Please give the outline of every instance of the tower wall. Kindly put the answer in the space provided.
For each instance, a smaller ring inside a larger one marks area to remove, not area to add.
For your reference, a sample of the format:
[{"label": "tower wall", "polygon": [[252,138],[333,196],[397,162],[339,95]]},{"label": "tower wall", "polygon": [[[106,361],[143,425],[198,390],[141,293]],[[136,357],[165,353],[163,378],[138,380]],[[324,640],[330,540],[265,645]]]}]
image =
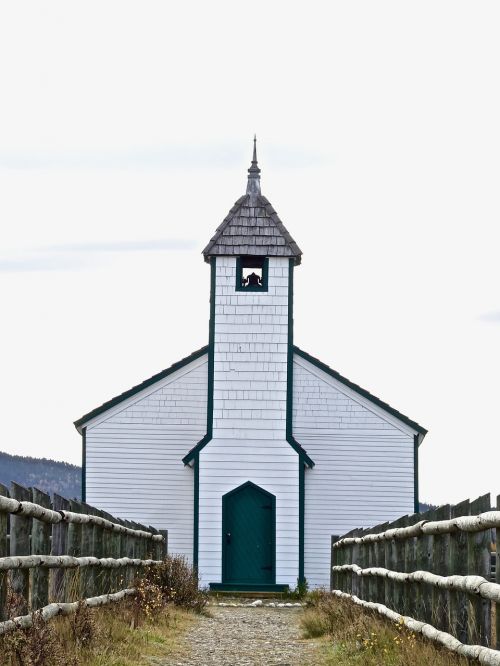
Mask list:
[{"label": "tower wall", "polygon": [[269,257],[268,292],[236,292],[236,257],[216,257],[214,355],[214,393],[213,438],[254,439],[286,439],[287,348],[288,334],[288,280],[289,262],[287,258]]}]

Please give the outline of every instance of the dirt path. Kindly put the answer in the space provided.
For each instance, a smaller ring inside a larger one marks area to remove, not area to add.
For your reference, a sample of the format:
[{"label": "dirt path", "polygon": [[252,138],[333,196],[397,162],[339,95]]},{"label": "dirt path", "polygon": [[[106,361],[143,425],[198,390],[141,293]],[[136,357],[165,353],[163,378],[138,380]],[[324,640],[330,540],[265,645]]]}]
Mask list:
[{"label": "dirt path", "polygon": [[316,647],[313,641],[303,641],[300,636],[299,622],[300,608],[244,607],[228,607],[210,606],[210,617],[199,616],[184,637],[183,656],[156,659],[152,662],[157,666],[269,666],[314,666]]}]

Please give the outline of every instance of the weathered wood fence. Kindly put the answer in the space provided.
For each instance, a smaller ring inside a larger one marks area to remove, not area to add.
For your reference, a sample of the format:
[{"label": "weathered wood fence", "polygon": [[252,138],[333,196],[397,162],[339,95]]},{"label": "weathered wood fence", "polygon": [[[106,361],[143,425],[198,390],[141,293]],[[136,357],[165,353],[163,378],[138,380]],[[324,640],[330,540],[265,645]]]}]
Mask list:
[{"label": "weathered wood fence", "polygon": [[411,628],[469,658],[478,658],[482,663],[500,665],[500,568],[496,545],[500,543],[500,495],[497,499],[497,510],[492,510],[489,494],[472,501],[467,500],[454,506],[446,505],[425,513],[402,517],[391,523],[382,524],[370,529],[355,529],[341,537],[332,536],[332,556],[331,589],[338,596],[348,596],[360,605],[376,610],[383,615],[403,621]]},{"label": "weathered wood fence", "polygon": [[[47,618],[60,613],[69,613],[76,610],[78,600],[85,600],[89,606],[101,605],[134,593],[129,586],[142,568],[154,565],[162,560],[167,548],[167,533],[136,523],[119,519],[84,503],[54,495],[53,503],[47,494],[34,488],[30,490],[12,482],[10,491],[0,483],[0,635],[18,626],[31,626],[31,612],[42,609],[42,615]],[[13,620],[8,620],[8,596],[15,599],[15,606],[20,615]]]}]

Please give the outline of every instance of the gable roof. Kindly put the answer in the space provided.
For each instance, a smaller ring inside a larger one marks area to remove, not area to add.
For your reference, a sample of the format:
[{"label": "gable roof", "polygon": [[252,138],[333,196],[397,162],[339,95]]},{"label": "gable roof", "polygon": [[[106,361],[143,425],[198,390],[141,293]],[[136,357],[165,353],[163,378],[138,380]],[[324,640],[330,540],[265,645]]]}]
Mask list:
[{"label": "gable roof", "polygon": [[[156,374],[106,402],[84,415],[74,422],[75,427],[79,430],[85,423],[96,417],[155,383],[163,379],[174,372],[188,365],[193,361],[208,353],[208,346],[204,346],[186,357],[175,363],[168,368]],[[412,428],[423,436],[427,434],[427,430],[414,421],[358,385],[354,383],[324,363],[294,345],[293,349],[294,353],[308,361],[352,390]]]},{"label": "gable roof", "polygon": [[169,368],[165,369],[115,397],[103,403],[103,404],[87,413],[74,422],[74,426],[79,430],[85,423],[96,417],[155,383],[165,378],[174,372],[184,367],[195,360],[199,358],[208,352],[208,346],[204,346],[190,355],[171,365]]},{"label": "gable roof", "polygon": [[343,384],[352,390],[404,423],[423,436],[427,435],[427,430],[414,421],[358,385],[348,379],[321,361],[302,350],[294,345],[294,353],[303,358]]},{"label": "gable roof", "polygon": [[212,256],[242,256],[246,255],[269,256],[276,256],[294,258],[296,264],[300,264],[302,252],[281,221],[270,202],[262,194],[247,194],[238,199],[203,251],[206,262]]}]

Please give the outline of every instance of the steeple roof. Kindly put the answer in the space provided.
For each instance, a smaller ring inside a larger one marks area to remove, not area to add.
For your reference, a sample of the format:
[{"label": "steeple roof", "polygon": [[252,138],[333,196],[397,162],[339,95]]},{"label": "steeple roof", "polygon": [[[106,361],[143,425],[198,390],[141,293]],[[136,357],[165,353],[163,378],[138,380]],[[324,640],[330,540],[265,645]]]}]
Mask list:
[{"label": "steeple roof", "polygon": [[260,183],[260,170],[258,166],[256,150],[256,138],[254,137],[253,159],[248,172],[247,194],[238,199],[215,233],[203,252],[206,262],[213,256],[243,256],[247,255],[262,256],[277,256],[294,258],[296,264],[300,264],[302,252],[289,233],[279,218],[271,203],[261,194]]}]

